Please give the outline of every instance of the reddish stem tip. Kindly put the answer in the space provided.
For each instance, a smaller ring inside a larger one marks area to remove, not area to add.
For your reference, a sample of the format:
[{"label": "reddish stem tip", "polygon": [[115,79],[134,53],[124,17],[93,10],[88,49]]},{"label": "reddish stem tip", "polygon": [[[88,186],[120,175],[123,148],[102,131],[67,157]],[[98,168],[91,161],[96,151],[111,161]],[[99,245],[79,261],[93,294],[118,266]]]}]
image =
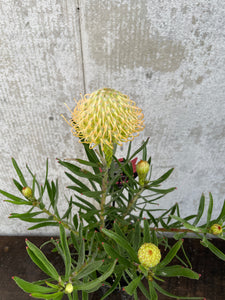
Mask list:
[{"label": "reddish stem tip", "polygon": [[10,277],[14,280],[14,276]]}]

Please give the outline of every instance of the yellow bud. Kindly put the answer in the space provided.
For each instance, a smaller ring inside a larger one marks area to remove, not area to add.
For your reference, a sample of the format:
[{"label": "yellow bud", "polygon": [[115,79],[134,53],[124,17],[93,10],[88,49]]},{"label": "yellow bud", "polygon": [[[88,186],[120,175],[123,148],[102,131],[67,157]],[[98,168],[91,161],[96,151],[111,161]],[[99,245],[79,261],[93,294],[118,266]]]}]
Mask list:
[{"label": "yellow bud", "polygon": [[223,230],[222,231],[222,226],[218,224],[213,224],[210,229],[210,233],[214,234],[215,235],[221,234]]},{"label": "yellow bud", "polygon": [[67,283],[66,287],[65,288],[65,293],[68,294],[69,294],[73,292],[73,287],[72,283]]},{"label": "yellow bud", "polygon": [[136,170],[139,177],[139,181],[140,185],[144,186],[143,185],[145,184],[145,180],[150,168],[150,166],[148,162],[146,161],[141,160],[141,162],[140,160],[136,166]]},{"label": "yellow bud", "polygon": [[140,262],[146,269],[151,268],[155,266],[159,263],[161,258],[161,254],[159,248],[155,245],[151,243],[145,243],[139,248],[138,253],[138,258]]},{"label": "yellow bud", "polygon": [[32,197],[33,193],[32,194],[32,189],[29,187],[23,187],[22,192],[23,195],[28,199]]}]

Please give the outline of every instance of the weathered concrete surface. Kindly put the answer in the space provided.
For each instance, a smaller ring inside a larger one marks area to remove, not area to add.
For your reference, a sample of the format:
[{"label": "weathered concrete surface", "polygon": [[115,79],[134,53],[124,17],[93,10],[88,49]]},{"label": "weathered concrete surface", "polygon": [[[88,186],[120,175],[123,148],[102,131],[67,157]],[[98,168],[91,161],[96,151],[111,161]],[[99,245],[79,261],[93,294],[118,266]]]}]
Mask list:
[{"label": "weathered concrete surface", "polygon": [[[149,147],[153,162],[153,176],[157,177],[172,166],[176,168],[167,186],[177,186],[177,191],[160,201],[160,208],[169,207],[175,202],[179,202],[184,214],[195,213],[201,193],[211,191],[215,199],[215,214],[219,213],[225,194],[225,126],[225,84],[225,34],[225,10],[223,1],[193,1],[165,0],[157,1],[145,0],[136,2],[129,0],[108,0],[58,1],[54,0],[22,1],[5,0],[0,2],[0,101],[1,118],[0,123],[1,138],[0,143],[0,188],[8,190],[12,188],[10,178],[15,175],[12,171],[10,156],[14,157],[25,167],[26,162],[41,175],[45,172],[42,166],[48,156],[50,160],[50,177],[62,176],[63,172],[55,163],[55,157],[68,157],[83,156],[80,146],[72,136],[67,125],[60,117],[61,113],[68,114],[63,102],[73,107],[73,97],[78,98],[80,92],[91,92],[96,89],[106,86],[117,89],[129,95],[144,110],[146,127],[139,139],[139,143],[148,136],[152,137]],[[2,202],[0,212],[0,234],[23,234],[27,224],[10,222],[6,217],[14,208],[10,205]],[[62,180],[62,187],[66,183]]]}]

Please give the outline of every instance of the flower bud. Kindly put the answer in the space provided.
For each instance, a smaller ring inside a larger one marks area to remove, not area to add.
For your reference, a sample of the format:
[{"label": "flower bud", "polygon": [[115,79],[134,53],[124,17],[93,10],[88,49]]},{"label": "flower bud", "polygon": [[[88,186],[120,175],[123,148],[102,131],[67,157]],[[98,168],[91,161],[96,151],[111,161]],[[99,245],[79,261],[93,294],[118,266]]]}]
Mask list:
[{"label": "flower bud", "polygon": [[146,161],[141,160],[141,162],[140,160],[136,166],[136,170],[139,177],[139,184],[143,186],[145,183],[145,179],[149,171],[150,167],[149,163]]},{"label": "flower bud", "polygon": [[210,233],[214,234],[215,235],[221,234],[223,230],[222,231],[222,226],[218,224],[213,224],[210,229]]},{"label": "flower bud", "polygon": [[65,288],[65,293],[68,294],[69,294],[73,292],[73,287],[72,283],[67,283],[66,287]]},{"label": "flower bud", "polygon": [[161,258],[161,254],[159,248],[155,245],[152,243],[145,243],[139,248],[138,253],[138,258],[142,266],[144,266],[146,269],[151,268],[155,266],[159,263]]},{"label": "flower bud", "polygon": [[32,189],[29,187],[23,187],[22,192],[23,195],[28,199],[32,197],[33,193],[32,194]]}]

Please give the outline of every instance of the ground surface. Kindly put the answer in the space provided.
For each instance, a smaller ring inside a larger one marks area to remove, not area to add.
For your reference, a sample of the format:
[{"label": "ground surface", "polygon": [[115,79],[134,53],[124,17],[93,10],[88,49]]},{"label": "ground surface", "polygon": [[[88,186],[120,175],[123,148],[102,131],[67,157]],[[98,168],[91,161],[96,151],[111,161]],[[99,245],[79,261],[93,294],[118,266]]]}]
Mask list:
[{"label": "ground surface", "polygon": [[[194,270],[202,275],[199,281],[178,278],[173,278],[160,286],[172,293],[181,296],[192,296],[199,297],[204,296],[208,300],[224,300],[225,274],[225,263],[217,258],[209,252],[210,251],[200,245],[198,240],[185,239],[184,245],[189,254]],[[14,275],[30,281],[34,281],[46,277],[33,263],[28,256],[25,247],[25,237],[1,236],[0,241],[0,300],[27,300],[32,298],[19,289],[11,278]],[[58,270],[63,268],[61,261],[61,258],[51,253],[51,247],[45,245],[44,251],[48,257],[54,264]],[[44,237],[29,237],[30,241],[39,246],[49,238]],[[213,242],[221,251],[225,252],[225,241],[217,240]],[[110,300],[117,299],[115,300],[125,299],[121,293],[118,294],[109,298]],[[90,300],[99,300],[102,296],[98,293],[90,296]],[[159,296],[159,300],[167,300],[170,298],[160,295]],[[145,300],[141,295],[138,300]]]}]

